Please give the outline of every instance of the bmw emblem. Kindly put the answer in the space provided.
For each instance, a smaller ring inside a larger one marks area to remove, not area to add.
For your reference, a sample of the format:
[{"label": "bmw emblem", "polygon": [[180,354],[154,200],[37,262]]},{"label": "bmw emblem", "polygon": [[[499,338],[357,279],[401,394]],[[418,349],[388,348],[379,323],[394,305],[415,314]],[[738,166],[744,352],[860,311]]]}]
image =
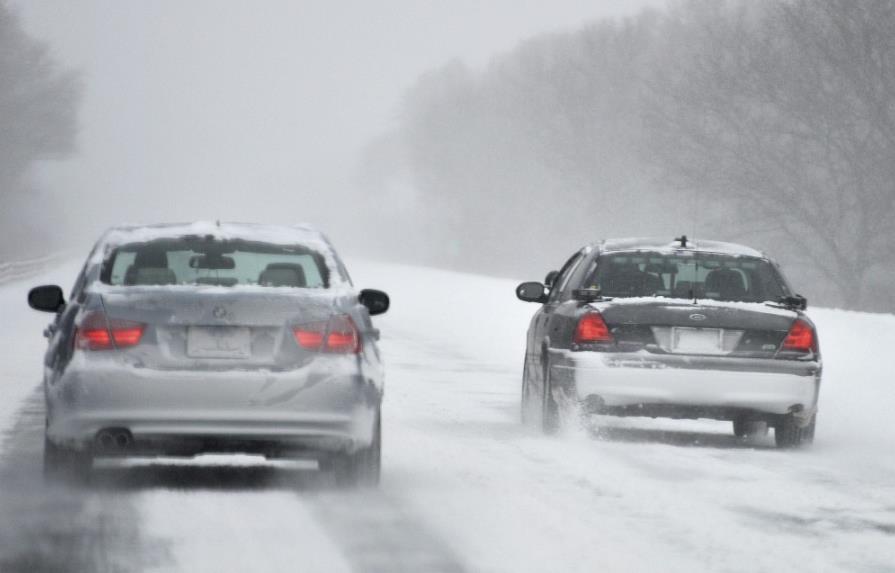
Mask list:
[{"label": "bmw emblem", "polygon": [[698,321],[700,322],[706,320],[707,318],[705,315],[697,313],[696,313],[689,315],[689,319],[694,321]]}]

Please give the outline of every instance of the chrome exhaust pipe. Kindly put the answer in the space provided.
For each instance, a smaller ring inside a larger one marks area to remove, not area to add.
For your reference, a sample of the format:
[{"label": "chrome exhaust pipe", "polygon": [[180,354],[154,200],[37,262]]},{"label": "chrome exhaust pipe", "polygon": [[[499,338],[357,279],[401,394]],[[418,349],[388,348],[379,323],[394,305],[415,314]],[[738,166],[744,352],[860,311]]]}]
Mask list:
[{"label": "chrome exhaust pipe", "polygon": [[96,437],[95,441],[97,446],[100,451],[109,451],[113,449],[115,445],[115,439],[112,432],[104,430],[99,432]]},{"label": "chrome exhaust pipe", "polygon": [[125,429],[108,428],[101,430],[97,433],[94,441],[96,449],[98,453],[119,453],[128,450],[133,444],[133,438],[130,432]]},{"label": "chrome exhaust pipe", "polygon": [[123,431],[119,431],[114,434],[114,439],[116,448],[120,450],[124,450],[129,448],[132,442],[132,438],[129,432]]}]

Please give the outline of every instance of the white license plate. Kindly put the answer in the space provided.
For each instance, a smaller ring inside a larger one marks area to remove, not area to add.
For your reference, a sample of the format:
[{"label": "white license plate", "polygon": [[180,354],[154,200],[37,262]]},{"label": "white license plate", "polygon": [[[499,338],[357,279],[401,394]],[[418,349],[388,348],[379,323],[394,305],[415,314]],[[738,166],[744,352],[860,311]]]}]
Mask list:
[{"label": "white license plate", "polygon": [[246,358],[251,356],[251,330],[246,327],[217,326],[209,327],[192,326],[188,328],[187,345],[187,355],[196,358]]},{"label": "white license plate", "polygon": [[672,334],[672,347],[674,352],[689,353],[718,354],[723,352],[721,330],[708,328],[704,329],[674,327]]}]

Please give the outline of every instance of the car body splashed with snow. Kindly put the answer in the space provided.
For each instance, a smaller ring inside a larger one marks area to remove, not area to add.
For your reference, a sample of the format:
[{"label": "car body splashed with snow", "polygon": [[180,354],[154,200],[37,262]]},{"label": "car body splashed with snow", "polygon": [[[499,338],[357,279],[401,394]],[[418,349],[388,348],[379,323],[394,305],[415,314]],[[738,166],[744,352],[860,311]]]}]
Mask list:
[{"label": "car body splashed with snow", "polygon": [[57,313],[49,333],[44,386],[48,408],[44,464],[49,475],[82,476],[96,457],[185,456],[213,452],[261,454],[269,458],[309,458],[334,471],[341,482],[375,484],[379,478],[383,375],[371,315],[385,313],[390,302],[384,292],[369,289],[355,292],[345,267],[326,238],[309,227],[279,227],[262,225],[198,223],[110,229],[98,242],[81,271],[67,303],[58,286],[33,288],[28,299],[33,308]]},{"label": "car body splashed with snow", "polygon": [[807,302],[788,285],[776,263],[757,251],[737,245],[710,241],[693,242],[683,236],[670,243],[651,239],[608,240],[584,247],[573,255],[559,271],[548,274],[548,285],[524,283],[516,289],[519,299],[543,304],[529,327],[522,395],[524,419],[537,418],[546,432],[553,432],[577,413],[680,418],[708,418],[732,421],[734,434],[742,437],[764,433],[773,426],[777,445],[790,448],[813,440],[821,379],[822,363],[815,324],[804,312]]}]

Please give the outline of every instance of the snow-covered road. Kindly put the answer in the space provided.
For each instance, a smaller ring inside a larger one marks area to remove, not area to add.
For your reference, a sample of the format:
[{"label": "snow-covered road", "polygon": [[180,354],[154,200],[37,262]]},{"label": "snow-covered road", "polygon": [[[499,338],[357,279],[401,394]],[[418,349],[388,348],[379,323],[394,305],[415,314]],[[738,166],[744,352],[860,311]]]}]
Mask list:
[{"label": "snow-covered road", "polygon": [[895,345],[895,317],[818,309],[810,312],[819,325],[826,368],[816,445],[807,451],[776,452],[770,437],[746,443],[733,438],[727,423],[636,420],[616,422],[598,438],[578,432],[550,439],[518,424],[519,381],[525,330],[535,307],[514,300],[514,282],[428,269],[355,262],[351,267],[358,286],[382,288],[392,295],[393,309],[379,320],[387,369],[382,486],[375,492],[341,492],[305,466],[216,458],[198,463],[158,463],[100,469],[97,487],[84,491],[44,488],[39,472],[43,412],[38,386],[46,316],[26,309],[27,285],[52,281],[71,284],[76,268],[73,263],[30,281],[0,286],[0,308],[3,314],[0,422],[7,432],[0,469],[0,571],[718,571],[895,571],[895,401],[895,382],[887,359]]}]

